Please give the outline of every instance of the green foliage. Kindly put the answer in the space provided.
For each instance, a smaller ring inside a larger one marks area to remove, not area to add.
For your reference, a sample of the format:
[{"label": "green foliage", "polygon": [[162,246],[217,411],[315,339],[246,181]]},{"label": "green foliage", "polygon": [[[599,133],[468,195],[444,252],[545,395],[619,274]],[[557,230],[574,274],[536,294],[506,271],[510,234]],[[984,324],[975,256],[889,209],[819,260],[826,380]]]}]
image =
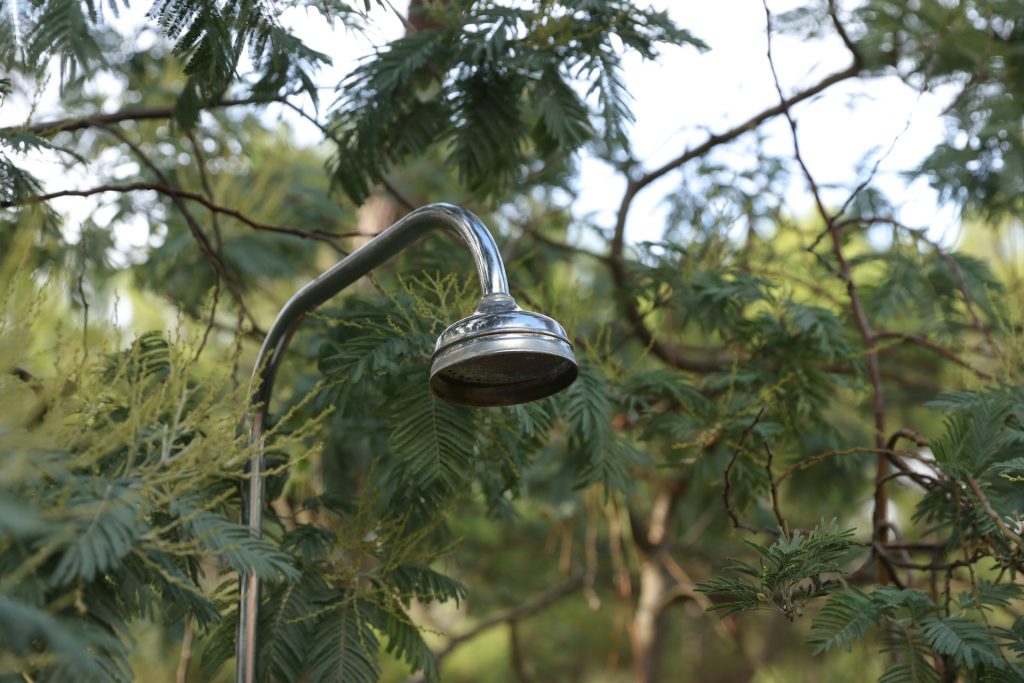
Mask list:
[{"label": "green foliage", "polygon": [[24,154],[28,149],[52,146],[48,143],[30,135],[0,133],[0,203],[14,202],[22,198],[38,194],[41,188],[38,180],[29,173],[21,169],[11,160],[11,156]]},{"label": "green foliage", "polygon": [[999,653],[998,646],[984,626],[968,618],[960,617],[937,617],[931,616],[921,620],[920,627],[922,634],[934,651],[942,655],[950,656],[956,666],[971,669],[984,664],[998,669],[1004,667],[1004,661]]},{"label": "green foliage", "polygon": [[373,683],[378,680],[380,671],[377,659],[379,644],[365,612],[365,608],[358,599],[342,595],[324,605],[324,618],[318,622],[319,636],[311,654],[311,668],[309,679],[316,682],[339,681],[351,681],[355,683]]},{"label": "green foliage", "polygon": [[100,496],[97,491],[88,491],[78,500],[72,499],[71,505],[81,506],[83,522],[88,521],[87,525],[74,530],[50,578],[51,586],[63,587],[79,579],[90,581],[118,566],[138,540],[139,532],[135,516],[135,509],[141,501],[122,487],[114,488],[108,485]]},{"label": "green foliage", "polygon": [[33,318],[48,292],[27,296],[10,289],[0,321],[0,345],[4,409],[0,431],[2,483],[0,501],[7,512],[0,541],[0,581],[4,594],[0,624],[6,668],[38,680],[133,680],[128,661],[130,620],[145,617],[173,623],[187,615],[205,627],[221,619],[208,586],[225,570],[254,570],[270,582],[295,575],[290,561],[272,541],[252,539],[247,529],[227,519],[237,513],[225,504],[236,489],[221,473],[242,467],[250,452],[233,434],[240,413],[222,410],[223,401],[233,404],[224,376],[200,388],[191,379],[190,349],[175,346],[159,335],[146,335],[125,352],[59,361],[52,376],[33,378],[14,370],[26,362],[37,330],[13,322]]},{"label": "green foliage", "polygon": [[900,610],[906,611],[915,622],[936,609],[935,604],[924,592],[911,589],[896,589],[889,587],[881,587],[868,594],[854,587],[831,594],[814,620],[808,643],[814,646],[816,653],[826,652],[835,647],[849,650],[856,641],[863,640],[869,628],[880,624],[885,617],[892,618]]},{"label": "green foliage", "polygon": [[[1019,116],[1019,104],[1014,100],[1022,85],[1020,27],[1024,14],[1019,3],[1006,0],[992,2],[926,3],[914,8],[896,0],[872,0],[858,10],[858,17],[869,31],[860,44],[869,66],[898,65],[905,77],[933,81],[953,81],[968,73],[964,88],[947,110],[952,123],[950,139],[936,148],[916,171],[928,177],[944,198],[955,201],[971,211],[992,216],[1018,212],[1024,184],[1024,166],[1021,162],[1024,139],[1016,122]],[[932,40],[936,31],[942,31],[946,40]]]},{"label": "green foliage", "polygon": [[[967,400],[946,414],[944,433],[932,442],[931,447],[937,461],[947,473],[962,478],[979,476],[1001,461],[1006,460],[1015,454],[1022,434],[1009,423],[1013,408],[1020,409],[1019,398],[1012,393],[995,391],[959,395],[958,400]],[[932,405],[942,405],[946,402],[941,398]]]},{"label": "green foliage", "polygon": [[404,600],[413,597],[423,602],[443,602],[454,599],[456,605],[467,596],[467,589],[462,583],[422,565],[400,565],[388,572],[382,579],[382,584],[393,587]]},{"label": "green foliage", "polygon": [[898,625],[893,625],[886,634],[887,643],[883,652],[890,657],[883,675],[879,679],[879,683],[938,683],[942,678],[930,662],[931,654],[925,643],[915,631],[902,628]]},{"label": "green foliage", "polygon": [[[949,616],[924,593],[918,590],[881,587],[868,594],[853,587],[832,595],[816,617],[808,641],[818,652],[827,651],[833,647],[850,649],[855,642],[864,640],[870,630],[879,629],[886,645],[885,649],[893,658],[880,681],[938,681],[941,677],[929,662],[931,652],[939,655],[951,670],[973,672],[984,677],[1014,670],[1000,652],[996,637],[1005,631],[992,628],[986,621],[958,615]],[[994,588],[989,584],[983,602],[989,605],[1006,604],[1008,596],[1020,593],[1016,586]],[[978,609],[973,597],[960,605],[967,610]]]},{"label": "green foliage", "polygon": [[274,544],[262,539],[253,538],[247,526],[227,521],[217,515],[199,510],[187,503],[175,502],[171,510],[184,520],[183,527],[187,534],[196,540],[201,550],[210,556],[222,558],[233,569],[242,576],[251,573],[262,579],[271,581],[296,577],[296,571],[290,564],[290,556],[278,550]]},{"label": "green foliage", "polygon": [[840,531],[834,520],[829,524],[821,523],[806,534],[796,530],[790,538],[788,532],[782,532],[771,546],[746,541],[758,553],[759,563],[756,567],[738,559],[728,571],[748,578],[718,577],[699,584],[698,591],[723,598],[708,609],[721,610],[726,614],[760,609],[770,605],[791,620],[801,615],[806,604],[810,599],[828,594],[828,589],[835,581],[827,575],[842,573],[839,561],[845,557],[853,545],[853,529]]},{"label": "green foliage", "polygon": [[[625,124],[632,119],[621,75],[621,54],[613,47],[617,42],[647,58],[655,57],[660,44],[704,44],[672,23],[664,12],[636,8],[624,1],[533,3],[518,7],[489,0],[485,2],[454,2],[430,13],[438,28],[411,33],[387,46],[353,72],[343,85],[344,93],[336,104],[332,128],[339,145],[331,164],[335,182],[355,203],[361,203],[390,169],[438,144],[445,145],[447,158],[470,191],[491,196],[523,178],[528,160],[565,158],[593,137],[594,117],[601,117],[604,140],[620,149],[625,143]],[[596,108],[578,93],[577,86],[596,96]]]},{"label": "green foliage", "polygon": [[[241,56],[245,52],[256,74],[251,90],[254,95],[273,99],[286,89],[301,88],[316,102],[318,94],[312,75],[320,65],[331,63],[326,55],[312,50],[283,28],[278,17],[278,8],[271,3],[174,0],[162,0],[153,4],[148,15],[158,26],[162,35],[173,42],[173,53],[182,60],[187,80],[177,100],[176,120],[187,129],[196,125],[201,107],[220,98],[237,82]],[[18,4],[24,8],[19,19],[22,33],[16,41],[11,34],[2,42],[10,52],[2,55],[7,63],[31,76],[42,76],[51,58],[59,62],[62,83],[66,86],[99,70],[111,68],[99,37],[105,27],[103,10],[92,0],[47,0],[43,2]],[[120,4],[114,1],[109,7],[116,16]]]},{"label": "green foliage", "polygon": [[394,406],[395,424],[390,438],[401,474],[419,490],[419,495],[441,500],[465,485],[467,473],[471,471],[473,452],[473,429],[472,412],[466,408],[445,402],[432,395],[422,382],[416,382],[420,387]]}]

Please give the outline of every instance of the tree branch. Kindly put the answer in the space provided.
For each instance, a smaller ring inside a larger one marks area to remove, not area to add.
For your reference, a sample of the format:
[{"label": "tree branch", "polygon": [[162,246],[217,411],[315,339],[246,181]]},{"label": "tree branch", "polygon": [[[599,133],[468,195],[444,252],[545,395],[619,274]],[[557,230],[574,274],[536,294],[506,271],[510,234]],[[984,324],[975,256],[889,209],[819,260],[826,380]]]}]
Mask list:
[{"label": "tree branch", "polygon": [[722,368],[722,363],[689,359],[672,344],[659,340],[647,326],[628,287],[630,279],[624,259],[625,229],[630,209],[635,198],[641,191],[655,181],[692,160],[701,157],[717,147],[733,140],[755,129],[766,121],[788,111],[789,107],[815,96],[833,85],[858,75],[862,69],[860,60],[856,59],[848,68],[829,75],[814,85],[788,98],[782,98],[779,104],[768,108],[729,130],[709,136],[702,144],[687,150],[661,166],[645,173],[637,178],[628,178],[626,190],[621,200],[616,219],[608,260],[609,267],[620,294],[620,306],[633,328],[634,335],[658,358],[672,367],[694,372],[712,372]]},{"label": "tree branch", "polygon": [[790,540],[791,538],[787,523],[781,511],[779,500],[777,484],[773,474],[773,466],[774,454],[766,440],[763,444],[767,457],[765,467],[770,488],[770,493],[773,512],[778,523],[781,531],[786,540]]},{"label": "tree branch", "polygon": [[154,191],[172,198],[191,200],[200,204],[212,212],[231,217],[257,230],[290,235],[302,238],[324,242],[342,254],[348,253],[333,240],[340,238],[362,236],[367,236],[360,232],[328,233],[321,231],[309,231],[256,221],[237,210],[214,203],[204,195],[185,190],[163,183],[136,182],[120,185],[107,184],[85,189],[63,190],[36,196],[17,202],[0,202],[0,208],[10,208],[15,206],[39,203],[62,197],[75,196],[83,197],[108,192]]},{"label": "tree branch", "polygon": [[[846,287],[854,320],[862,338],[868,366],[868,375],[872,388],[875,429],[874,440],[876,449],[884,449],[885,429],[885,392],[874,334],[865,312],[855,283],[852,277],[851,268],[842,250],[842,236],[834,216],[826,208],[818,185],[801,154],[796,123],[790,111],[775,65],[772,50],[772,15],[766,0],[763,1],[766,19],[767,50],[766,54],[784,117],[789,125],[794,151],[794,157],[802,172],[815,201],[816,206],[831,238],[833,255],[839,267],[839,275]],[[888,458],[880,455],[877,461],[875,496],[872,518],[875,540],[884,544],[887,538],[887,495],[883,483],[888,473]],[[882,583],[886,582],[887,570],[879,573]],[[860,69],[856,59],[854,66]]]},{"label": "tree branch", "polygon": [[755,528],[740,521],[738,516],[731,504],[730,496],[731,488],[731,473],[746,440],[749,435],[757,425],[766,409],[762,407],[751,423],[744,430],[741,434],[736,447],[724,472],[723,501],[727,512],[735,528],[742,529],[756,533],[766,532],[773,533],[775,531]]},{"label": "tree branch", "polygon": [[988,381],[995,380],[992,375],[972,365],[952,351],[930,340],[922,335],[914,333],[885,330],[879,330],[874,333],[874,339],[897,339],[901,341],[914,344],[931,351],[970,371],[979,378]]},{"label": "tree branch", "polygon": [[[576,574],[543,592],[532,600],[513,608],[496,613],[483,619],[465,633],[452,637],[442,650],[435,654],[438,665],[459,646],[498,625],[520,621],[529,617],[545,609],[556,602],[580,589],[583,585],[583,574]],[[407,683],[421,683],[424,679],[420,673],[408,679]]]},{"label": "tree branch", "polygon": [[886,448],[882,449],[863,447],[854,447],[846,449],[825,451],[808,457],[793,464],[783,471],[774,481],[775,485],[779,485],[791,476],[797,471],[810,467],[827,459],[862,454],[873,454],[883,456],[893,455],[901,457],[908,457],[912,459],[921,460],[920,456],[910,451],[895,451],[891,445]]},{"label": "tree branch", "polygon": [[[214,271],[222,278],[237,304],[241,313],[248,319],[254,330],[258,328],[255,319],[246,306],[239,281],[222,257],[213,246],[184,201],[182,197],[172,194],[169,198],[181,214],[201,251],[206,257]],[[139,159],[157,178],[164,186],[172,187],[169,179],[138,145],[133,142],[118,128],[112,125],[100,124],[98,125],[128,146]]]},{"label": "tree branch", "polygon": [[1014,544],[1022,551],[1024,551],[1024,539],[1018,534],[1011,531],[1001,517],[996,513],[987,497],[982,490],[978,482],[972,478],[968,478],[967,482],[973,492],[981,504],[985,512],[996,525],[1002,534],[1006,539]]},{"label": "tree branch", "polygon": [[[103,127],[125,121],[156,120],[172,118],[175,104],[148,107],[128,107],[115,112],[95,114],[83,117],[48,120],[0,129],[0,134],[8,134],[28,132],[44,137],[52,136],[60,132],[76,131],[94,127]],[[236,99],[225,99],[207,104],[206,109],[224,108],[254,104],[266,104],[280,102],[281,100],[257,97]]]}]

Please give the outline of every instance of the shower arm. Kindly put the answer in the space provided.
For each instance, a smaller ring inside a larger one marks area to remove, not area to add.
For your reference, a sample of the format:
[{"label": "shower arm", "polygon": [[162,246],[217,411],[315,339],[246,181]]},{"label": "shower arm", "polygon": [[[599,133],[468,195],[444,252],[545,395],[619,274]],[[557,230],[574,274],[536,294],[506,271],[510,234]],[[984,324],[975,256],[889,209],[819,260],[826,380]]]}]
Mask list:
[{"label": "shower arm", "polygon": [[[257,446],[248,466],[248,492],[243,501],[243,519],[254,537],[262,536],[264,502],[264,435],[275,376],[291,338],[304,316],[435,228],[449,228],[460,236],[471,252],[479,276],[483,299],[493,298],[507,305],[511,304],[504,265],[496,243],[485,225],[471,212],[452,204],[438,203],[422,207],[411,212],[303,287],[284,305],[269,330],[259,351],[249,388],[251,400],[248,416],[248,444]],[[236,683],[254,683],[256,676],[257,629],[260,582],[253,572],[240,577],[239,623],[236,647]]]}]

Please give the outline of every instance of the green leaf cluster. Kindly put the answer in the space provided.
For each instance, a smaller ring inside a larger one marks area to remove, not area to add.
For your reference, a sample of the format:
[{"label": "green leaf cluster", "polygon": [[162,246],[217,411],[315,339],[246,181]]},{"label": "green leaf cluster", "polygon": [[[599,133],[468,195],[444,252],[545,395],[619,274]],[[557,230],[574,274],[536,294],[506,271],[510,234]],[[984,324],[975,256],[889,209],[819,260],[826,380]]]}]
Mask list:
[{"label": "green leaf cluster", "polygon": [[982,583],[977,594],[961,596],[958,601],[959,613],[949,614],[921,590],[880,587],[869,593],[852,587],[832,594],[815,618],[808,641],[819,653],[835,648],[851,649],[853,642],[864,640],[872,630],[880,634],[891,659],[881,680],[892,683],[943,680],[933,664],[932,653],[939,656],[945,671],[953,674],[962,672],[971,680],[1013,680],[1024,672],[1019,664],[1008,661],[1000,650],[1005,629],[994,629],[982,616],[981,610],[988,610],[995,606],[1005,606],[1009,598],[1019,596],[1018,586]]},{"label": "green leaf cluster", "polygon": [[436,28],[410,33],[382,49],[353,72],[342,85],[343,93],[335,105],[332,131],[339,145],[331,162],[334,181],[355,203],[361,203],[389,170],[439,144],[464,185],[478,194],[492,195],[518,182],[536,165],[567,157],[593,138],[597,126],[607,142],[621,148],[625,142],[625,125],[632,119],[621,73],[622,55],[618,45],[652,59],[661,44],[704,44],[672,22],[664,12],[641,9],[621,0],[538,2],[514,4],[494,1],[474,2],[459,0],[431,10],[429,16]]},{"label": "green leaf cluster", "polygon": [[[247,0],[159,0],[148,10],[148,17],[158,26],[162,36],[173,43],[173,52],[182,61],[187,79],[177,99],[176,116],[177,122],[188,129],[196,124],[200,108],[223,97],[236,82],[243,53],[256,73],[250,88],[253,95],[271,99],[286,91],[300,89],[317,103],[318,93],[313,77],[318,66],[331,63],[329,57],[311,49],[283,27],[279,18],[281,8],[274,4]],[[67,85],[87,80],[95,71],[111,68],[103,41],[106,27],[103,7],[93,0],[47,0],[40,2],[10,4],[21,12],[17,22],[4,20],[0,54],[6,64],[28,75],[41,76],[52,59],[59,63],[62,84]],[[121,3],[111,2],[109,10],[116,16],[122,8]],[[20,26],[20,34],[14,35],[14,26]]]},{"label": "green leaf cluster", "polygon": [[769,547],[749,540],[745,542],[757,552],[759,562],[757,566],[736,559],[728,571],[740,577],[720,576],[699,584],[697,590],[721,598],[708,609],[728,614],[771,607],[779,611],[791,620],[801,616],[807,601],[828,594],[829,588],[843,571],[838,561],[843,560],[855,543],[853,539],[854,529],[840,530],[834,519],[829,525],[823,522],[807,533],[796,531],[790,536],[787,530],[781,530],[777,539]]},{"label": "green leaf cluster", "polygon": [[103,355],[58,359],[52,371],[37,375],[31,353],[39,331],[23,323],[37,318],[51,290],[32,293],[9,285],[0,316],[0,511],[0,648],[6,673],[46,681],[134,681],[129,661],[132,621],[143,617],[170,625],[193,619],[199,629],[212,629],[222,620],[223,578],[250,570],[271,584],[298,576],[292,562],[271,539],[256,539],[237,521],[237,487],[234,476],[252,454],[236,431],[241,412],[222,407],[245,405],[225,374],[200,387],[193,379],[193,350],[157,334],[143,335],[127,349]]}]

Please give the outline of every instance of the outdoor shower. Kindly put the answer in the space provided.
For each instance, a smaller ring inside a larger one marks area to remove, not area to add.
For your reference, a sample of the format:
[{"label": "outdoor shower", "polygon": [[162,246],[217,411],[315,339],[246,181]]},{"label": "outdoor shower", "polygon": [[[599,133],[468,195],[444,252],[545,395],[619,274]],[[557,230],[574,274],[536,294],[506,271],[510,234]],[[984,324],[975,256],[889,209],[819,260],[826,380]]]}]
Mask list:
[{"label": "outdoor shower", "polygon": [[[579,372],[571,344],[562,326],[547,316],[521,310],[510,295],[505,269],[497,246],[484,224],[471,212],[451,204],[433,204],[414,210],[298,291],[281,309],[259,350],[250,386],[249,443],[257,445],[258,451],[250,463],[245,515],[251,533],[259,537],[262,532],[264,502],[264,469],[263,440],[275,375],[292,335],[304,316],[434,228],[447,227],[459,235],[472,253],[483,292],[474,314],[450,326],[439,338],[435,347],[429,381],[431,392],[446,401],[476,406],[495,406],[516,404],[543,398],[570,386]],[[255,682],[259,588],[259,579],[252,573],[241,577],[238,638],[236,645],[236,683]]]}]

